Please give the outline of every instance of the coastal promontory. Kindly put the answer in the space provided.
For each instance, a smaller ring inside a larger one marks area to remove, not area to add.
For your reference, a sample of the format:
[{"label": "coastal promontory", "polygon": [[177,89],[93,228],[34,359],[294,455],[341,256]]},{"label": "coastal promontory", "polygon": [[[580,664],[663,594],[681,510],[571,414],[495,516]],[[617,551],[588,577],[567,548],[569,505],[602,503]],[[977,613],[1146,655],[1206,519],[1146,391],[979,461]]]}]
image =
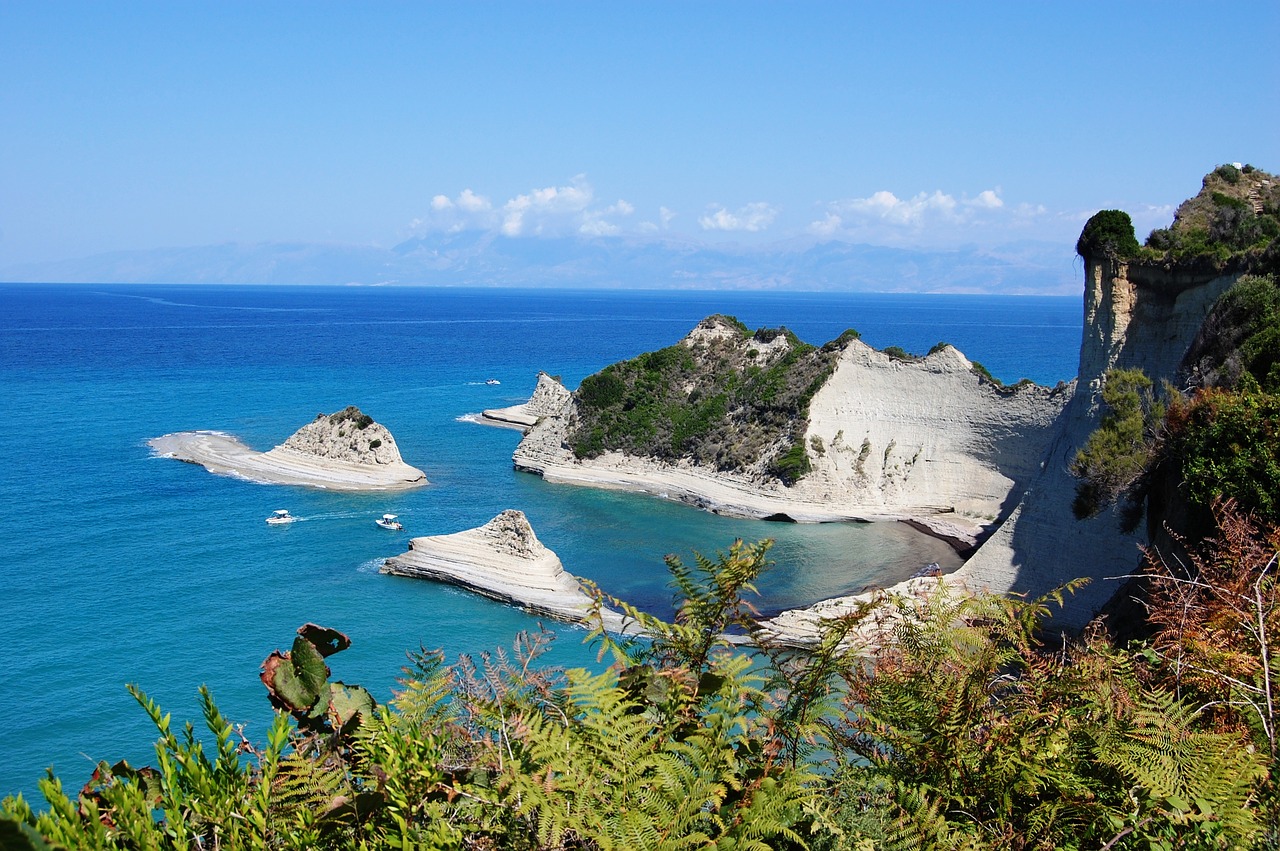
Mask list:
[{"label": "coastal promontory", "polygon": [[871,348],[852,331],[820,347],[805,344],[784,328],[752,332],[730,317],[711,315],[674,346],[611,366],[584,380],[576,393],[563,395],[559,410],[543,414],[515,451],[514,466],[553,481],[637,490],[680,500],[721,514],[781,520],[907,519],[943,527],[964,546],[972,546],[981,526],[1001,516],[1005,504],[1036,472],[1070,392],[1067,387],[1045,388],[1028,382],[1004,388],[952,346],[940,344],[924,356]]},{"label": "coastal promontory", "polygon": [[150,440],[148,444],[157,455],[202,465],[212,473],[234,476],[265,484],[297,485],[343,491],[370,491],[408,489],[427,484],[426,474],[402,461],[399,449],[390,431],[353,405],[333,414],[319,414],[280,445],[266,452],[254,451],[232,435],[214,431],[192,431],[167,434]]},{"label": "coastal promontory", "polygon": [[[866,346],[852,330],[816,348],[783,329],[750,330],[731,317],[709,316],[675,345],[606,367],[582,381],[557,412],[539,417],[514,453],[514,466],[553,481],[642,491],[721,513],[776,520],[900,519],[951,542],[971,557],[949,580],[974,591],[1043,595],[1080,576],[1091,581],[1076,590],[1059,623],[1080,627],[1105,607],[1125,576],[1137,570],[1143,545],[1159,544],[1171,507],[1154,498],[1144,506],[1142,469],[1158,454],[1159,421],[1138,422],[1128,500],[1112,498],[1081,510],[1081,458],[1093,436],[1117,418],[1105,390],[1120,374],[1151,388],[1147,406],[1196,404],[1196,390],[1216,386],[1280,386],[1275,354],[1275,277],[1280,265],[1280,180],[1258,169],[1231,164],[1205,175],[1200,193],[1179,207],[1171,227],[1154,231],[1142,246],[1123,211],[1101,211],[1089,220],[1076,247],[1084,264],[1083,335],[1077,381],[1049,389],[1027,382],[1005,387],[955,349],[941,342],[925,355]],[[840,609],[827,605],[811,613],[816,621]],[[1136,531],[1145,510],[1152,538]]]},{"label": "coastal promontory", "polygon": [[[575,623],[586,622],[596,609],[595,600],[585,592],[576,578],[565,571],[558,556],[539,541],[524,513],[518,510],[505,510],[480,527],[449,534],[411,539],[409,551],[385,561],[381,573],[434,580],[459,586],[500,601],[515,605],[537,614]],[[602,607],[601,618],[607,630],[620,631],[623,627],[622,615]]]}]

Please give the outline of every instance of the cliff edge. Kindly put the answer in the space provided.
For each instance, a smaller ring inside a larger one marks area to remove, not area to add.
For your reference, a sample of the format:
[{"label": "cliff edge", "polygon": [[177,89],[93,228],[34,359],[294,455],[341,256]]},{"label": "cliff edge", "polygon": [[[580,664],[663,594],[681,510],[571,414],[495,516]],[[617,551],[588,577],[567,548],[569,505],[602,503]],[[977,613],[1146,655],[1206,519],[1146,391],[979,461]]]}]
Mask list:
[{"label": "cliff edge", "polygon": [[804,344],[782,328],[750,332],[730,317],[712,316],[702,321],[676,345],[609,368],[589,378],[532,426],[513,455],[514,466],[552,481],[636,490],[679,500],[716,513],[759,518],[816,521],[851,519],[917,519],[929,528],[946,525],[947,538],[972,547],[981,527],[1005,516],[1020,490],[1036,475],[1071,391],[1069,387],[1045,388],[1027,382],[1008,389],[993,382],[953,347],[941,345],[924,357],[876,351],[850,332],[820,348]]}]

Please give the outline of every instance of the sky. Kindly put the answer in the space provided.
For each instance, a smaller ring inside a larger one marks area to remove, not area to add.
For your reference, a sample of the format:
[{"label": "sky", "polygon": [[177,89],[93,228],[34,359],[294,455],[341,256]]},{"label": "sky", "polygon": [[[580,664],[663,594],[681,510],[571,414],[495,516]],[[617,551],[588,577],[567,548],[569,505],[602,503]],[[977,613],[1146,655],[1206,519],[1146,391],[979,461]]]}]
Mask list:
[{"label": "sky", "polygon": [[1271,43],[1280,28],[1280,4],[1273,0],[1224,4],[1165,2],[643,2],[86,3],[0,0],[0,265],[63,260],[112,251],[278,241],[388,246],[422,235],[488,231],[515,238],[575,236],[585,240],[651,236],[705,243],[773,244],[819,240],[921,248],[1074,241],[1086,217],[1104,207],[1128,210],[1140,235],[1169,222],[1176,207],[1218,163],[1237,161],[1280,171],[1280,60]]}]

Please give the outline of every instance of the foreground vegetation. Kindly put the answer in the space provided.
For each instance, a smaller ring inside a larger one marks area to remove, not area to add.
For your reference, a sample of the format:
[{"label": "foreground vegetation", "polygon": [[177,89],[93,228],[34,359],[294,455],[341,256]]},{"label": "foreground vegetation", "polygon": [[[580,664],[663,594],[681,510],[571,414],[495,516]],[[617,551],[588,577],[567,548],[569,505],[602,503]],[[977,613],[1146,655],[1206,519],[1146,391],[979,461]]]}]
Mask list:
[{"label": "foreground vegetation", "polygon": [[377,706],[365,690],[330,681],[326,659],[348,645],[345,635],[313,624],[302,627],[289,652],[268,656],[262,677],[277,713],[263,743],[248,742],[202,689],[206,735],[180,729],[144,694],[134,693],[160,732],[152,767],[102,763],[83,789],[70,793],[52,775],[40,783],[49,808],[37,814],[21,796],[0,807],[0,846],[21,849],[354,848],[559,849],[728,848],[1276,848],[1276,772],[1280,635],[1276,561],[1280,534],[1223,503],[1218,537],[1188,567],[1152,564],[1154,635],[1140,646],[1117,647],[1098,628],[1073,641],[1048,635],[1045,621],[1060,595],[1041,600],[953,594],[944,584],[920,596],[884,597],[828,625],[821,644],[805,654],[774,646],[757,632],[746,599],[766,563],[768,544],[742,545],[689,566],[670,558],[679,607],[673,624],[627,609],[649,637],[642,641],[592,636],[612,664],[598,672],[540,667],[547,634],[521,635],[513,649],[445,665],[437,654],[415,655],[390,706]]}]

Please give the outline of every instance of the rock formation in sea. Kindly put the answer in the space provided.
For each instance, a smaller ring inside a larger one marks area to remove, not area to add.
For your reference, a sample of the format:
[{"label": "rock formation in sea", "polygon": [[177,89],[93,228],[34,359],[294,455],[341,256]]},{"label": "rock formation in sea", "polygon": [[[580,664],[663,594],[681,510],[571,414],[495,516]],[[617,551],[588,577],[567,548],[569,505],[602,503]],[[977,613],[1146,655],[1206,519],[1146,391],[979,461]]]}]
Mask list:
[{"label": "rock formation in sea", "polygon": [[480,418],[483,423],[507,427],[525,429],[533,427],[543,417],[557,415],[564,407],[570,396],[569,392],[558,379],[543,372],[538,372],[535,390],[527,402],[504,408],[483,410]]},{"label": "rock formation in sea", "polygon": [[929,523],[947,521],[970,546],[978,527],[1000,517],[1010,496],[1034,476],[1069,395],[1069,387],[999,386],[951,346],[943,345],[923,357],[877,351],[851,335],[814,349],[781,330],[751,333],[726,316],[705,319],[674,347],[603,371],[574,393],[559,396],[559,410],[547,410],[514,452],[515,467],[555,480],[656,492],[725,514],[791,520],[917,518]]},{"label": "rock formation in sea", "polygon": [[309,486],[337,490],[392,490],[418,487],[428,483],[424,472],[405,463],[389,430],[352,405],[332,415],[320,414],[278,446],[264,453],[253,450],[231,435],[210,431],[178,432],[151,439],[149,444],[157,455],[203,465],[209,472],[240,477],[261,483]]},{"label": "rock formation in sea", "polygon": [[[413,538],[408,552],[386,560],[380,572],[396,575],[434,580],[456,585],[537,614],[575,623],[586,622],[595,609],[595,601],[584,590],[577,579],[565,571],[557,555],[540,542],[522,511],[506,509],[483,526],[451,534]],[[622,631],[624,625],[622,615],[603,607],[600,611],[606,629]]]},{"label": "rock formation in sea", "polygon": [[299,429],[282,444],[266,454],[286,455],[290,453],[353,464],[387,466],[404,464],[395,439],[386,427],[378,423],[355,406],[349,406],[333,414],[318,413],[316,418]]}]

